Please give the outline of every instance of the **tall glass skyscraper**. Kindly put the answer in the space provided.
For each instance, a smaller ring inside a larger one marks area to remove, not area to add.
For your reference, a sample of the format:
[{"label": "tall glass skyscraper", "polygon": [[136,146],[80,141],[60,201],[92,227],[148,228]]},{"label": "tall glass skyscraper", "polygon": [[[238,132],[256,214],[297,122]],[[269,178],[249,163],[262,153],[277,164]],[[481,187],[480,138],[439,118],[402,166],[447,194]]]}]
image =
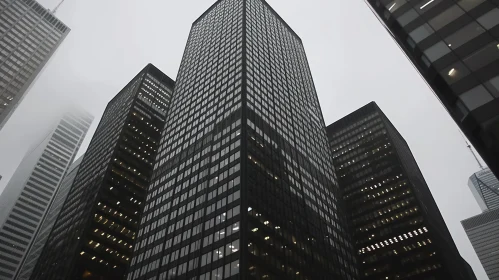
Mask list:
[{"label": "tall glass skyscraper", "polygon": [[175,82],[150,63],[128,83],[109,103],[84,156],[69,192],[31,276],[32,280],[103,279],[123,279],[131,259],[132,248],[135,243],[139,220],[142,212],[157,150]]},{"label": "tall glass skyscraper", "polygon": [[490,210],[494,209],[499,208],[499,181],[494,175],[489,168],[485,168],[485,169],[475,173],[469,178],[468,185],[479,205],[482,211]]},{"label": "tall glass skyscraper", "polygon": [[324,122],[301,40],[267,3],[261,0],[219,0],[193,23],[179,72],[171,110],[165,126],[141,222],[128,279],[355,279],[356,274],[353,249],[348,239],[338,198],[338,190],[326,136]]},{"label": "tall glass skyscraper", "polygon": [[0,279],[13,279],[20,267],[38,232],[67,170],[74,158],[85,136],[93,118],[85,112],[74,111],[63,115],[52,130],[26,154],[21,163],[8,183],[0,198]]},{"label": "tall glass skyscraper", "polygon": [[0,0],[0,129],[1,129],[24,97],[32,83],[69,32],[69,28],[59,20],[48,10],[35,1],[31,0]]},{"label": "tall glass skyscraper", "polygon": [[448,230],[428,187],[406,142],[376,104],[372,102],[328,126],[327,130],[333,154],[333,159],[339,183],[347,209],[349,223],[353,237],[353,241],[357,254],[361,279],[371,280],[388,279],[414,279],[437,280],[444,279],[463,280],[476,279],[469,266],[461,257]]},{"label": "tall glass skyscraper", "polygon": [[365,0],[431,88],[449,113],[475,147],[495,175],[499,178],[499,1],[493,0]]},{"label": "tall glass skyscraper", "polygon": [[83,157],[80,157],[69,167],[65,176],[57,190],[57,191],[48,211],[32,243],[32,245],[27,251],[26,256],[17,274],[16,280],[29,280],[31,273],[33,270],[51,231],[53,226],[74,181]]}]

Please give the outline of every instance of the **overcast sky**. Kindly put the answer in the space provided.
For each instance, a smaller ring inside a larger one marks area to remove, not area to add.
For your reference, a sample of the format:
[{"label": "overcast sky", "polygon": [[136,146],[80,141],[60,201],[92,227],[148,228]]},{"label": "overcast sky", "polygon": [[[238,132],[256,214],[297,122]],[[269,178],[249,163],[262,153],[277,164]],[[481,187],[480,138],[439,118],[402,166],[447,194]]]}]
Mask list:
[{"label": "overcast sky", "polygon": [[[326,123],[330,124],[371,101],[376,101],[409,144],[462,255],[472,266],[479,280],[488,279],[460,223],[463,219],[481,213],[467,185],[468,177],[479,169],[455,124],[429,88],[362,0],[267,0],[270,4],[298,34],[304,43]],[[46,129],[49,117],[70,102],[79,104],[95,116],[95,120],[79,153],[81,155],[86,148],[108,101],[134,76],[148,63],[152,63],[166,74],[175,79],[192,22],[212,4],[215,0],[67,0],[56,13],[72,30],[31,89],[29,93],[0,134],[0,175],[4,176],[0,184],[2,190],[34,139]],[[38,0],[47,8],[54,8],[59,0]]]}]

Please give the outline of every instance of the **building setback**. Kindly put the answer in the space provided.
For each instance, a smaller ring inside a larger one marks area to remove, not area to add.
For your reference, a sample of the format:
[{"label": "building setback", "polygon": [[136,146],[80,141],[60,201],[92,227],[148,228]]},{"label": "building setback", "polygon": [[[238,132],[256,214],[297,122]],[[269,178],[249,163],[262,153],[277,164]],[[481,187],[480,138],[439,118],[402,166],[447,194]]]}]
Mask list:
[{"label": "building setback", "polygon": [[461,222],[469,238],[474,249],[490,280],[499,280],[499,209],[495,209],[483,213],[465,220]]},{"label": "building setback", "polygon": [[469,178],[468,185],[470,188],[482,211],[485,211],[499,208],[499,182],[489,168],[484,169],[475,173]]},{"label": "building setback", "polygon": [[301,40],[264,0],[222,0],[217,2],[193,23],[179,72],[171,111],[167,120],[135,246],[131,268],[126,279],[355,279],[356,274],[353,254],[337,199],[337,188],[320,107]]},{"label": "building setback", "polygon": [[461,258],[429,189],[406,142],[376,104],[372,102],[327,127],[327,131],[333,155],[334,165],[348,214],[348,220],[357,254],[361,279],[454,279],[476,279],[467,263]]},{"label": "building setback", "polygon": [[33,270],[50,233],[53,226],[67,196],[75,178],[83,157],[79,157],[68,169],[67,172],[59,186],[48,211],[29,250],[27,250],[26,256],[17,274],[16,280],[29,280],[31,273]]},{"label": "building setback", "polygon": [[30,279],[42,280],[90,279],[123,279],[130,261],[139,221],[143,208],[155,157],[171,98],[174,85],[173,81],[150,63],[126,85],[109,103],[106,109],[82,161],[66,200],[44,247]]},{"label": "building setback", "polygon": [[42,222],[57,192],[59,186],[67,170],[74,158],[88,130],[93,118],[85,112],[74,111],[70,113],[65,113],[62,117],[40,142],[36,143],[23,159],[0,197],[0,256],[0,279],[13,279],[20,267],[37,234],[40,230]]},{"label": "building setback", "polygon": [[68,27],[59,20],[48,10],[35,1],[31,0],[0,0],[0,122],[0,130],[7,121],[27,92],[32,83],[70,31]]},{"label": "building setback", "polygon": [[495,175],[499,177],[499,18],[499,0],[419,0],[415,1],[401,0],[365,0],[379,19],[432,89],[440,101],[468,138]]}]

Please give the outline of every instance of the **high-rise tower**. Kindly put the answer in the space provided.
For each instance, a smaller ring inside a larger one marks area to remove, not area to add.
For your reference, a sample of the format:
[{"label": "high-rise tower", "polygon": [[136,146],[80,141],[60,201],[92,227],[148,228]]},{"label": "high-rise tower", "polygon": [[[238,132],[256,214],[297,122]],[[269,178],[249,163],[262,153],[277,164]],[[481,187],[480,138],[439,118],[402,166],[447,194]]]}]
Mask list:
[{"label": "high-rise tower", "polygon": [[80,157],[69,167],[65,176],[61,182],[48,211],[33,241],[31,246],[27,252],[23,262],[17,274],[16,280],[29,280],[31,273],[33,270],[50,233],[53,226],[74,181],[83,157]]},{"label": "high-rise tower", "polygon": [[469,178],[468,185],[479,205],[482,211],[490,210],[494,209],[499,208],[499,181],[494,175],[488,167],[482,170],[475,173]]},{"label": "high-rise tower", "polygon": [[301,40],[267,3],[261,0],[219,0],[193,23],[179,72],[171,110],[163,133],[144,212],[141,222],[128,279],[355,279],[353,251],[345,230],[343,216],[339,206],[336,179],[334,175],[321,111]]},{"label": "high-rise tower", "polygon": [[57,192],[59,186],[69,166],[74,159],[92,121],[93,117],[82,111],[73,110],[69,113],[65,113],[50,132],[39,142],[34,145],[22,160],[0,197],[0,256],[0,279],[13,279],[25,258],[27,252],[31,247],[36,236],[41,229],[41,225]]},{"label": "high-rise tower", "polygon": [[33,0],[0,0],[0,129],[1,129],[24,97],[32,83],[70,31],[67,26],[54,16],[52,12]]},{"label": "high-rise tower", "polygon": [[366,2],[435,93],[437,97],[497,177],[499,176],[499,2],[494,0],[366,0]]},{"label": "high-rise tower", "polygon": [[468,265],[461,257],[448,230],[428,187],[406,142],[376,104],[372,102],[327,127],[327,131],[330,141],[333,154],[333,159],[343,197],[347,207],[348,220],[353,237],[353,241],[357,254],[361,279],[445,279],[462,280],[475,279]]},{"label": "high-rise tower", "polygon": [[143,208],[156,154],[175,82],[150,63],[126,85],[109,103],[85,154],[68,195],[30,278],[38,280],[47,279],[53,280],[80,279],[122,279],[129,265],[139,221]]}]

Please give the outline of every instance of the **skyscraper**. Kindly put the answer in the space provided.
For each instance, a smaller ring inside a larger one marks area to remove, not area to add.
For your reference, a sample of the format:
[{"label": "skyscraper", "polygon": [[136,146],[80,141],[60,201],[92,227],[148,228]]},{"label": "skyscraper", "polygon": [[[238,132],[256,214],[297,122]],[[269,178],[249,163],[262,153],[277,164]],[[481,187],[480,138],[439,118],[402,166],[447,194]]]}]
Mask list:
[{"label": "skyscraper", "polygon": [[52,130],[28,152],[3,191],[0,197],[0,256],[0,279],[12,279],[17,272],[26,255],[27,250],[29,249],[52,202],[59,186],[69,166],[73,160],[84,138],[93,118],[85,112],[75,111],[69,113],[65,113]]},{"label": "skyscraper", "polygon": [[172,80],[150,63],[126,85],[109,103],[85,154],[70,190],[30,278],[39,280],[46,279],[54,280],[79,279],[122,279],[129,264],[140,218],[143,208],[156,154],[161,136],[161,132],[169,106],[174,84]]},{"label": "skyscraper", "polygon": [[428,187],[406,142],[376,104],[372,102],[327,127],[327,131],[332,149],[334,165],[348,214],[348,220],[353,237],[353,241],[357,254],[361,279],[477,279],[468,272],[468,264],[462,260]]},{"label": "skyscraper", "polygon": [[461,222],[479,259],[485,270],[490,280],[499,280],[499,209],[497,208],[464,220]]},{"label": "skyscraper", "polygon": [[382,23],[432,89],[440,101],[471,142],[493,172],[498,178],[499,174],[499,95],[499,4],[497,0],[419,0],[415,1],[401,0],[365,0]]},{"label": "skyscraper", "polygon": [[485,169],[475,173],[469,178],[468,185],[470,188],[482,211],[490,210],[494,209],[499,208],[499,181],[490,170],[489,168],[485,168]]},{"label": "skyscraper", "polygon": [[58,47],[71,30],[59,20],[48,10],[33,0],[0,0],[0,129],[1,129],[24,97],[30,86]]},{"label": "skyscraper", "polygon": [[301,40],[267,3],[261,0],[219,0],[193,23],[179,72],[171,109],[163,133],[144,212],[141,222],[128,279],[355,279],[356,273],[353,252],[339,207],[336,183],[319,103]]},{"label": "skyscraper", "polygon": [[31,274],[45,244],[57,217],[73,183],[77,173],[83,157],[79,157],[68,169],[67,172],[59,186],[45,218],[42,223],[32,243],[31,247],[27,251],[26,256],[19,270],[15,279],[22,280],[29,280]]}]

